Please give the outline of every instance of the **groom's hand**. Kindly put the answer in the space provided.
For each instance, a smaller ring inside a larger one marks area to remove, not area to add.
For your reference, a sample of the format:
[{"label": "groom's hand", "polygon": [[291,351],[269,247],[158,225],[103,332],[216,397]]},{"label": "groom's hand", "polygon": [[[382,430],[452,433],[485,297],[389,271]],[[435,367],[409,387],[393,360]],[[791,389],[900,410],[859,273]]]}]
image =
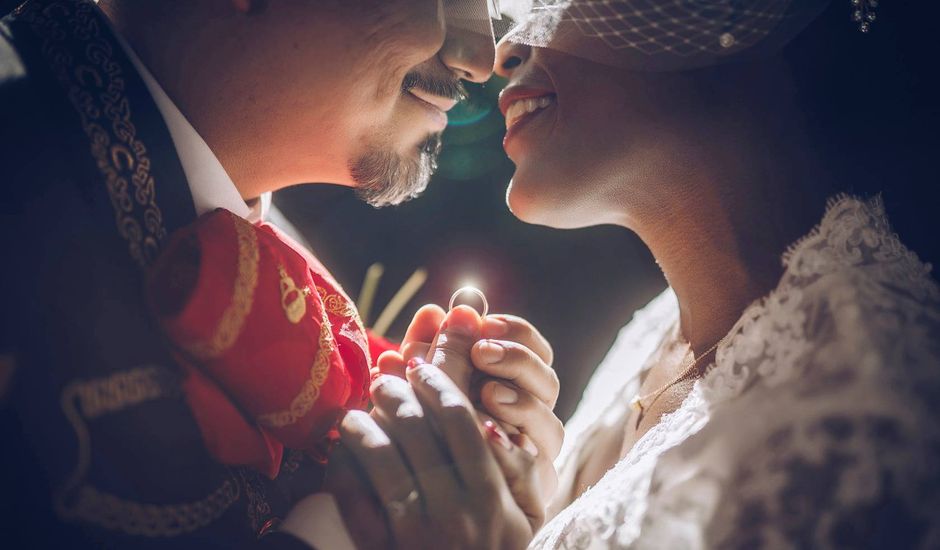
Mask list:
[{"label": "groom's hand", "polygon": [[[372,386],[375,408],[371,415],[352,410],[340,424],[343,448],[351,451],[350,456],[335,455],[330,462],[329,488],[336,496],[343,518],[360,547],[509,549],[524,548],[544,520],[544,506],[533,467],[533,457],[510,443],[494,425],[481,426],[473,406],[448,375],[432,365],[421,362],[407,372],[407,382],[393,376],[378,376]],[[336,459],[347,461],[335,465]]]},{"label": "groom's hand", "polygon": [[[379,358],[376,371],[404,378],[407,360],[414,357],[429,359],[452,376],[464,377],[468,362],[483,375],[483,383],[468,394],[481,406],[482,410],[505,426],[509,432],[522,432],[511,436],[513,441],[535,455],[543,493],[548,498],[553,494],[557,479],[553,463],[560,449],[564,433],[562,424],[552,411],[557,399],[559,387],[557,376],[552,368],[553,352],[547,341],[530,323],[516,316],[496,314],[485,317],[479,337],[467,341],[453,333],[454,323],[448,322],[443,331],[450,340],[442,357],[429,357],[432,345],[439,336],[439,329],[449,315],[437,305],[427,305],[419,309],[407,331],[400,352],[387,352]],[[457,315],[459,320],[475,313],[468,308],[456,308],[450,315]],[[465,382],[457,385],[467,390]]]}]

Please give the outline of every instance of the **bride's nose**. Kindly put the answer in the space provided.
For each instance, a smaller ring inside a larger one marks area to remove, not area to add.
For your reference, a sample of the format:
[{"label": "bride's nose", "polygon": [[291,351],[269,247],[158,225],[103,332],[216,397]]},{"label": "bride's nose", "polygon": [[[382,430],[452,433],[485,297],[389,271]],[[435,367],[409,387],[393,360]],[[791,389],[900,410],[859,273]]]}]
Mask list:
[{"label": "bride's nose", "polygon": [[494,72],[500,76],[507,78],[511,77],[513,71],[527,61],[531,53],[531,47],[526,45],[513,42],[504,39],[497,45],[496,52],[496,59]]}]

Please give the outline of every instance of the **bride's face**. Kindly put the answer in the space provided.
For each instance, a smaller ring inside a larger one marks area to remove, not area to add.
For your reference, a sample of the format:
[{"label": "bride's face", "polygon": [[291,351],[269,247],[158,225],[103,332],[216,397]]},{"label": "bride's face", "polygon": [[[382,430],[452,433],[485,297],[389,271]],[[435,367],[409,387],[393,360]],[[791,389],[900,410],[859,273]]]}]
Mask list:
[{"label": "bride's face", "polygon": [[715,117],[722,117],[707,100],[696,77],[681,73],[646,73],[613,68],[552,50],[503,42],[498,46],[496,72],[510,79],[500,98],[500,108],[506,116],[507,131],[503,147],[517,167],[506,200],[517,217],[527,222],[566,228],[615,223],[636,229],[679,199],[688,197],[688,185],[696,170],[708,162],[711,143],[720,139]]}]

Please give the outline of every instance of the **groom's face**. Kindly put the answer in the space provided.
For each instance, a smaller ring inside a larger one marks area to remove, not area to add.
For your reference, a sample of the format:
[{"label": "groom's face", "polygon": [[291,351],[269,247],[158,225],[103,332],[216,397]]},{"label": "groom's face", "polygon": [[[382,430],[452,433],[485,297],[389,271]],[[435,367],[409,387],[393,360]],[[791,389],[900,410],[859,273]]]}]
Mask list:
[{"label": "groom's face", "polygon": [[376,205],[396,204],[419,193],[425,187],[432,171],[448,111],[463,95],[462,80],[481,82],[489,78],[495,53],[490,23],[487,17],[486,0],[268,0],[251,16],[257,32],[264,32],[265,47],[274,63],[260,66],[255,80],[266,87],[264,105],[278,121],[278,145],[294,152],[284,160],[296,168],[284,179],[338,183],[355,187],[363,198]]}]

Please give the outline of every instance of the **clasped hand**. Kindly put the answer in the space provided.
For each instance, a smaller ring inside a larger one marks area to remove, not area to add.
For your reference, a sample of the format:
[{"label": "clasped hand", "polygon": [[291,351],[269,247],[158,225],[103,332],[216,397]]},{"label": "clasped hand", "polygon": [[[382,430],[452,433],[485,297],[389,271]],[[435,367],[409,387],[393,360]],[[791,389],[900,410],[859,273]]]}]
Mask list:
[{"label": "clasped hand", "polygon": [[447,314],[437,306],[425,306],[415,316],[399,352],[381,356],[371,390],[374,408],[371,414],[351,412],[340,425],[343,443],[332,459],[327,482],[359,547],[444,548],[523,548],[544,521],[547,500],[555,490],[556,478],[552,463],[560,448],[563,435],[562,424],[552,412],[559,386],[551,366],[552,352],[547,342],[527,321],[511,316],[493,315],[482,321],[471,308],[460,307]]}]

